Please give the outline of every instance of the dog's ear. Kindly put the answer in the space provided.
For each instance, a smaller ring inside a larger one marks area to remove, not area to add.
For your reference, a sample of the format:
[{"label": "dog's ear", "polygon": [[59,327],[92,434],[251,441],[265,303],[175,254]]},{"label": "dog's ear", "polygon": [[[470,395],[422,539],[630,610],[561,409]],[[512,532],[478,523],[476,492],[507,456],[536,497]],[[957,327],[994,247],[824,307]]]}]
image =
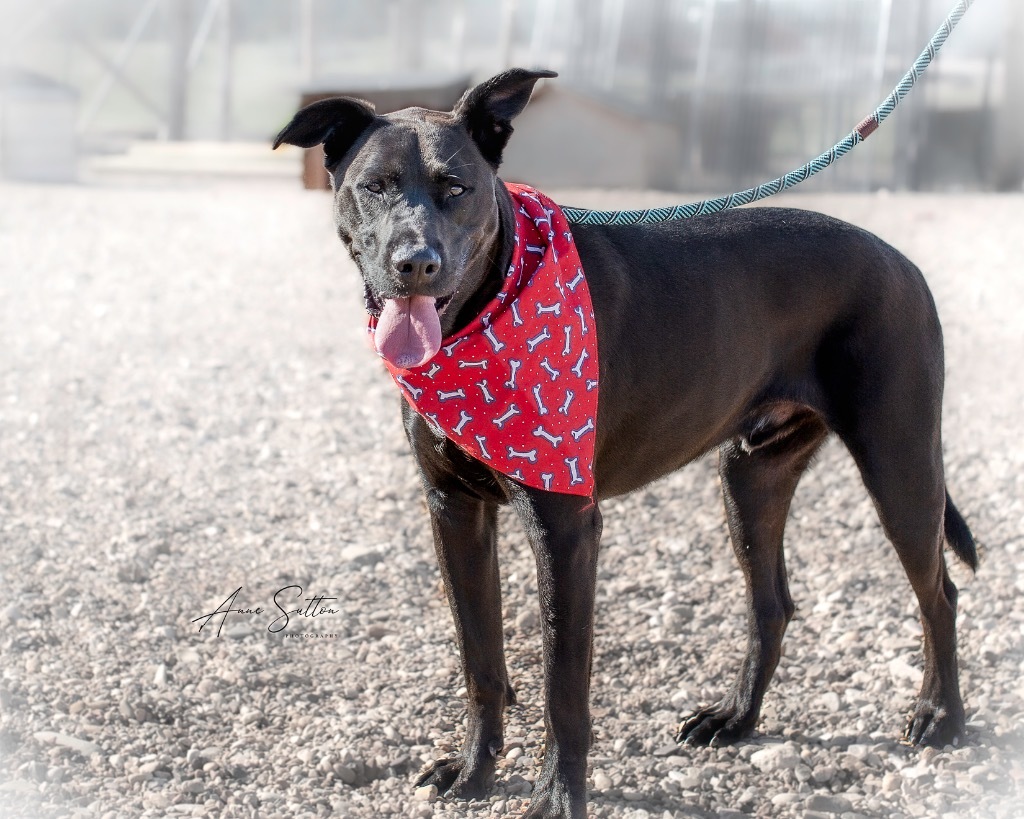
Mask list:
[{"label": "dog's ear", "polygon": [[274,149],[285,143],[308,149],[323,142],[325,154],[325,165],[329,167],[339,161],[359,136],[375,118],[375,110],[371,103],[352,98],[337,97],[315,102],[301,109],[277,136],[273,144]]},{"label": "dog's ear", "polygon": [[511,121],[523,111],[528,103],[535,84],[539,79],[556,77],[557,73],[552,71],[512,68],[467,91],[456,105],[452,113],[457,121],[464,125],[484,157],[493,168],[497,169],[501,162],[503,150],[512,132]]}]

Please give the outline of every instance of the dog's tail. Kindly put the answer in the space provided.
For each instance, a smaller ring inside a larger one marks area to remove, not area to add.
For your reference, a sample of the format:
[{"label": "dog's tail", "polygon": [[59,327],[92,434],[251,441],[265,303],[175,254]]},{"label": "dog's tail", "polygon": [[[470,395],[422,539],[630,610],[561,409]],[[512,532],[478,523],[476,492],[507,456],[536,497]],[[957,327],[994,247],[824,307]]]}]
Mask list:
[{"label": "dog's tail", "polygon": [[974,571],[978,569],[979,561],[976,545],[971,531],[966,522],[953,503],[947,490],[945,499],[944,530],[946,540],[956,556]]}]

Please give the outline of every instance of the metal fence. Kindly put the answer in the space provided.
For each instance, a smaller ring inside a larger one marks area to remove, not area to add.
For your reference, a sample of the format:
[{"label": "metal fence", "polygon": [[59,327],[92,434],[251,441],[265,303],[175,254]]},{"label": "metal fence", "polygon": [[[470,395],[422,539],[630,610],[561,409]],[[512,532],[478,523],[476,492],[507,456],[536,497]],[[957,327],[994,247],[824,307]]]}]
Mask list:
[{"label": "metal fence", "polygon": [[[844,134],[881,98],[914,57],[947,10],[946,0],[582,0],[9,0],[0,0],[0,66],[36,72],[79,91],[76,126],[85,150],[107,150],[121,139],[266,139],[292,111],[303,87],[352,84],[352,77],[406,73],[441,77],[464,71],[478,78],[512,64],[551,67],[563,73],[559,83],[614,111],[672,127],[678,177],[665,185],[707,190],[746,186],[800,163]],[[925,83],[865,155],[851,157],[816,185],[844,189],[938,186],[983,187],[999,183],[994,165],[1020,135],[1012,97],[1024,70],[1008,31],[1020,26],[1019,0],[984,0],[975,6]]]}]

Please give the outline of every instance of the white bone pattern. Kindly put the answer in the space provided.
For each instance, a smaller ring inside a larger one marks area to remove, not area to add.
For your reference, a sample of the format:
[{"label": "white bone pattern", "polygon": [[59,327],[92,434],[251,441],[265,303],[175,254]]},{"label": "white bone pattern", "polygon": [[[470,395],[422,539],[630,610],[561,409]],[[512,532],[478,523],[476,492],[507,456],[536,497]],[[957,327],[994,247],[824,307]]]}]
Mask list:
[{"label": "white bone pattern", "polygon": [[496,399],[489,391],[487,385],[488,383],[486,379],[480,382],[476,382],[476,386],[481,390],[483,400],[487,404],[495,403]]},{"label": "white bone pattern", "polygon": [[497,418],[493,419],[493,423],[500,429],[503,429],[506,423],[510,421],[512,417],[513,417],[522,413],[515,404],[511,404],[506,412]]},{"label": "white bone pattern", "polygon": [[396,376],[395,380],[403,386],[413,397],[413,401],[418,401],[420,397],[424,392],[425,390],[421,388],[417,388],[409,384],[407,380],[400,376]]},{"label": "white bone pattern", "polygon": [[461,410],[459,423],[453,427],[453,432],[457,435],[461,435],[466,424],[473,420],[473,417],[464,410]]},{"label": "white bone pattern", "polygon": [[560,371],[551,366],[547,357],[546,357],[540,362],[540,365],[548,374],[553,382],[559,378]]},{"label": "white bone pattern", "polygon": [[482,455],[486,460],[491,460],[492,458],[486,447],[486,440],[485,436],[481,435],[476,435],[474,437],[480,449]]},{"label": "white bone pattern", "polygon": [[466,336],[464,336],[457,339],[451,343],[442,347],[447,357],[453,357],[455,348],[460,344],[465,341]]},{"label": "white bone pattern", "polygon": [[542,331],[531,339],[527,339],[527,346],[531,354],[535,351],[536,347],[545,341],[550,339],[551,337],[548,326],[546,324]]},{"label": "white bone pattern", "polygon": [[540,415],[544,415],[548,414],[548,410],[544,404],[541,397],[541,385],[535,385],[532,389],[533,395],[538,407],[538,411]]},{"label": "white bone pattern", "polygon": [[509,380],[505,382],[505,386],[511,389],[516,389],[516,374],[518,370],[522,365],[522,361],[515,359],[511,359],[509,363],[511,372]]},{"label": "white bone pattern", "polygon": [[543,438],[549,442],[555,449],[564,440],[563,436],[559,435],[554,435],[546,431],[543,426],[539,426],[533,430],[533,436]]}]

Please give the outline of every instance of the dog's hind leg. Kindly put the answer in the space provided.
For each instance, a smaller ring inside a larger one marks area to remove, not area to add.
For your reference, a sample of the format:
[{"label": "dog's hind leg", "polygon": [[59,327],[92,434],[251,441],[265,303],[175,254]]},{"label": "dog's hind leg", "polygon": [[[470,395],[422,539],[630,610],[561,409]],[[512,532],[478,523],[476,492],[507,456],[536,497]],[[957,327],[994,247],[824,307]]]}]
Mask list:
[{"label": "dog's hind leg", "polygon": [[435,547],[447,596],[454,619],[468,695],[466,737],[462,752],[452,757],[436,760],[421,773],[416,785],[435,784],[440,792],[463,798],[479,798],[485,795],[494,773],[497,755],[503,744],[503,708],[515,700],[508,679],[504,656],[499,574],[496,548],[497,506],[457,490],[445,491],[435,488],[427,491],[427,503],[430,511]]},{"label": "dog's hind leg", "polygon": [[763,696],[779,660],[783,636],[794,610],[788,588],[783,546],[784,529],[792,497],[800,477],[829,431],[819,416],[801,407],[786,417],[778,407],[760,417],[747,436],[721,445],[719,468],[733,548],[746,579],[748,614],[748,649],[737,678],[728,694],[718,703],[695,712],[681,723],[675,739],[691,744],[717,744],[733,741],[751,731],[757,722]]},{"label": "dog's hind leg", "polygon": [[[928,410],[893,394],[891,402],[884,396],[864,407],[852,430],[840,433],[857,463],[866,486],[875,503],[883,529],[896,550],[919,603],[923,630],[924,674],[920,694],[907,723],[903,739],[909,743],[942,746],[957,741],[964,731],[965,717],[958,682],[955,623],[958,591],[949,577],[942,549],[945,518],[959,522],[959,546],[969,542],[973,556],[973,539],[954,507],[946,510],[947,496],[944,483],[938,413],[939,395]],[[907,381],[902,379],[900,396],[914,394]]]}]

